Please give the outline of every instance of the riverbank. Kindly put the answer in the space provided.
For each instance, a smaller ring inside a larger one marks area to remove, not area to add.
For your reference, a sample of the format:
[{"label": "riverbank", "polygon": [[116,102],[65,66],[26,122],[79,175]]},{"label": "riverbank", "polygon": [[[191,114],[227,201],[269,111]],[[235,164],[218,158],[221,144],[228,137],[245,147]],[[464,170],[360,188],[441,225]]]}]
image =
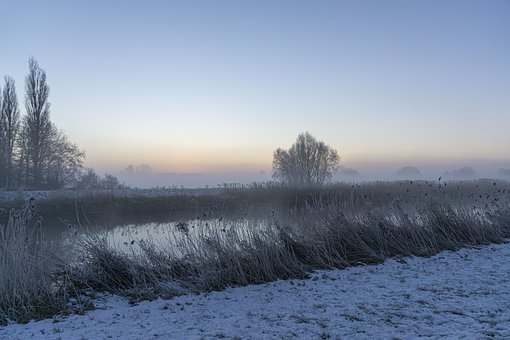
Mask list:
[{"label": "riverbank", "polygon": [[284,280],[263,284],[228,289],[224,291],[182,296],[167,300],[145,301],[133,306],[124,299],[110,294],[94,301],[97,309],[84,315],[60,316],[41,321],[0,327],[0,338],[17,339],[106,339],[111,338],[134,339],[254,339],[267,338],[272,339],[291,338],[322,339],[344,337],[351,339],[376,338],[382,339],[427,338],[510,338],[510,332],[510,244],[457,250],[457,252],[442,252],[430,258],[403,258],[399,260],[391,259],[380,265],[354,267],[343,270],[316,271],[308,280]]}]

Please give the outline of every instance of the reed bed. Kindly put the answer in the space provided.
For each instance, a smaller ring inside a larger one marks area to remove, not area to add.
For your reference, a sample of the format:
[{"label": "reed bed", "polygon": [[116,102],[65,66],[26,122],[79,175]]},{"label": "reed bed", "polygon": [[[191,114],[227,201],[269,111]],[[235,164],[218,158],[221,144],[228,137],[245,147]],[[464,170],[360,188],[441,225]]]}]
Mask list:
[{"label": "reed bed", "polygon": [[[506,242],[510,237],[510,185],[505,182],[487,181],[439,183],[403,181],[387,183],[345,184],[323,188],[294,189],[271,185],[225,189],[222,197],[205,199],[212,205],[199,206],[208,220],[198,217],[168,226],[167,242],[159,243],[152,239],[133,240],[125,250],[112,243],[108,236],[97,232],[77,238],[78,257],[64,265],[56,266],[43,241],[40,220],[32,223],[35,212],[33,202],[28,202],[23,209],[11,213],[9,221],[0,231],[0,322],[14,321],[21,322],[69,311],[69,303],[82,303],[79,297],[96,292],[109,292],[129,297],[133,303],[144,299],[167,298],[183,294],[214,291],[228,287],[269,282],[279,279],[306,278],[311,271],[381,263],[390,258],[412,256],[431,256],[443,250],[454,251],[462,247]],[[267,215],[263,223],[249,223],[250,206],[264,202]],[[246,223],[241,226],[220,224],[223,215],[233,210],[246,216]],[[200,197],[195,197],[193,203],[200,202]]]},{"label": "reed bed", "polygon": [[0,226],[0,324],[4,324],[9,320],[20,322],[26,322],[32,319],[38,319],[53,315],[63,310],[67,302],[67,295],[64,288],[58,285],[51,273],[52,269],[56,266],[55,258],[50,252],[43,239],[42,219],[37,219],[34,223],[35,205],[33,200],[29,200],[20,210],[11,210],[6,226]]},{"label": "reed bed", "polygon": [[[194,221],[169,231],[171,239],[162,246],[149,239],[134,244],[139,249],[128,254],[120,252],[105,236],[88,239],[84,254],[76,268],[80,274],[74,278],[77,284],[85,284],[96,289],[130,296],[134,301],[149,296],[171,296],[189,292],[203,292],[222,289],[226,287],[260,283],[281,279],[308,277],[307,273],[317,269],[345,268],[350,266],[382,263],[386,258],[410,256],[431,256],[443,250],[456,250],[462,247],[505,242],[510,236],[510,207],[506,193],[501,193],[497,201],[471,206],[472,201],[460,203],[435,188],[429,189],[425,198],[407,203],[405,198],[387,196],[386,205],[376,204],[369,199],[361,200],[371,190],[360,186],[353,188],[359,193],[349,194],[323,191],[305,192],[293,207],[286,206],[271,213],[264,223],[242,228],[230,227]],[[197,226],[195,230],[188,229],[193,224]],[[102,258],[109,259],[98,262]]]}]

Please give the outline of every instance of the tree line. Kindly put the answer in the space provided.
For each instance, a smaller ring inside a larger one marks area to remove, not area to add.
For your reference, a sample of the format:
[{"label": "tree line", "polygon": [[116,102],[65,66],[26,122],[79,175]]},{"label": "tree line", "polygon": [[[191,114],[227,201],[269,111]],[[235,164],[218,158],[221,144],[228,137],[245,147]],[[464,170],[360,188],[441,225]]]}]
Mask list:
[{"label": "tree line", "polygon": [[[69,140],[65,132],[57,128],[50,118],[49,88],[46,78],[46,73],[32,56],[28,64],[28,73],[25,79],[24,107],[26,113],[21,116],[14,78],[8,76],[4,76],[4,84],[0,88],[0,189],[57,189],[65,187],[74,187],[80,189],[114,189],[120,186],[116,177],[107,174],[104,178],[99,177],[93,169],[83,167],[85,152]],[[273,153],[273,178],[285,184],[295,186],[321,186],[332,177],[332,173],[338,168],[339,158],[337,151],[314,137],[310,133],[306,132],[299,135],[295,143],[287,150],[279,148]]]},{"label": "tree line", "polygon": [[0,92],[0,188],[9,190],[18,189],[56,189],[75,184],[80,180],[82,172],[85,153],[75,144],[70,142],[65,132],[57,128],[50,118],[49,87],[47,83],[45,72],[34,58],[29,58],[28,73],[25,79],[25,85],[24,102],[25,114],[21,115],[14,79],[8,76],[4,76],[4,83]]}]

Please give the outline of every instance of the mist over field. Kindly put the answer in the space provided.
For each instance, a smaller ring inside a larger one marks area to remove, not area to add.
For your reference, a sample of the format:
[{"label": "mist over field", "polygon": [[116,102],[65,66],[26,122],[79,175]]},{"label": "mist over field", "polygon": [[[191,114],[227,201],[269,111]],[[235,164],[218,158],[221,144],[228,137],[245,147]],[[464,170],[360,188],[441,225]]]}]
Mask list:
[{"label": "mist over field", "polygon": [[[340,161],[340,168],[332,175],[331,182],[355,182],[390,181],[406,179],[415,180],[436,180],[440,177],[451,181],[466,180],[472,180],[482,178],[492,178],[510,181],[510,171],[506,172],[506,162],[480,162],[473,161],[464,163],[425,164],[420,162],[415,162],[420,166],[408,165],[404,166],[398,163],[382,165],[378,163],[368,164],[360,164],[355,167],[347,167]],[[128,174],[124,171],[112,171],[122,183],[134,187],[142,188],[182,186],[191,188],[216,187],[228,184],[250,184],[254,182],[266,182],[275,180],[271,175],[271,169],[262,170],[224,171],[197,173],[178,173],[158,172],[152,169],[148,172]],[[399,169],[411,166],[419,169],[420,174],[408,173],[399,173]],[[475,171],[475,175],[469,174],[457,173],[453,171],[468,167]]]},{"label": "mist over field", "polygon": [[171,173],[165,172],[159,173],[155,172],[147,174],[133,174],[131,175],[119,172],[117,176],[121,182],[133,187],[146,188],[163,187],[161,186],[170,187],[174,186],[179,187],[198,188],[224,186],[222,184],[231,184],[235,183],[244,184],[249,184],[255,182],[264,182],[272,180],[270,172],[258,171],[230,172],[226,172],[208,173]]}]

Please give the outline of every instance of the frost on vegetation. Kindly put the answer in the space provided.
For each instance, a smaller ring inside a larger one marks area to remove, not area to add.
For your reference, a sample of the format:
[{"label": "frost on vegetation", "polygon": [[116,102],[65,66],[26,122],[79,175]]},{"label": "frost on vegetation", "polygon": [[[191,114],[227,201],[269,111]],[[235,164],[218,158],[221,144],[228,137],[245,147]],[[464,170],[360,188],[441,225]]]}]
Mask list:
[{"label": "frost on vegetation", "polygon": [[[80,256],[57,271],[50,271],[48,257],[41,242],[27,243],[25,234],[18,233],[2,234],[2,239],[14,240],[1,242],[2,252],[17,255],[4,257],[2,289],[9,294],[2,294],[2,311],[4,319],[20,321],[43,317],[64,310],[72,296],[74,305],[97,292],[115,293],[129,298],[132,303],[160,298],[170,298],[185,294],[215,291],[230,287],[264,283],[284,279],[304,279],[317,269],[338,269],[369,264],[379,264],[390,258],[401,259],[408,256],[428,257],[444,250],[457,250],[463,247],[505,242],[510,236],[510,211],[505,189],[498,189],[496,183],[490,183],[490,190],[501,192],[500,196],[480,196],[484,201],[493,202],[492,206],[478,204],[475,208],[458,200],[436,199],[443,196],[444,184],[429,186],[425,181],[395,183],[393,187],[375,186],[355,186],[347,196],[344,192],[295,193],[307,200],[273,212],[264,224],[255,226],[245,225],[241,228],[223,228],[213,224],[192,222],[173,225],[171,242],[161,246],[150,239],[140,240],[125,246],[133,252],[122,251],[104,236],[99,234],[79,238]],[[34,215],[29,205],[12,217],[6,230],[32,230],[28,221]],[[44,306],[52,309],[32,311],[25,306],[38,306],[30,300],[20,300],[13,292],[23,288],[31,298],[45,297]],[[20,277],[7,260],[15,258],[28,268]],[[405,202],[414,192],[408,193],[409,188],[425,197],[436,195],[428,200]],[[249,191],[242,194],[264,197],[265,189]],[[14,250],[9,247],[16,242],[22,242]],[[399,197],[394,193],[397,189],[405,194]],[[22,256],[15,253],[21,249],[26,249]],[[22,313],[22,317],[11,312]],[[26,281],[34,284],[25,286]],[[457,194],[454,186],[452,194]]]},{"label": "frost on vegetation", "polygon": [[0,226],[0,323],[5,323],[9,320],[20,322],[25,322],[31,319],[38,319],[50,316],[63,310],[66,303],[66,296],[60,283],[54,281],[51,269],[55,264],[51,254],[43,241],[42,218],[38,218],[36,222],[32,222],[35,212],[34,200],[30,199],[20,210],[11,210],[6,226]]},{"label": "frost on vegetation", "polygon": [[[147,239],[135,244],[137,251],[127,255],[109,243],[106,237],[87,238],[81,260],[77,266],[70,271],[70,276],[77,286],[82,285],[93,287],[98,290],[108,291],[143,299],[148,297],[180,295],[185,292],[200,292],[223,289],[227,287],[261,283],[282,279],[307,277],[309,272],[316,269],[344,268],[364,264],[378,264],[389,258],[400,258],[406,256],[431,256],[443,250],[457,250],[461,247],[503,242],[510,234],[510,221],[508,208],[483,212],[446,205],[433,204],[412,213],[397,203],[393,203],[391,212],[379,209],[345,211],[340,203],[334,202],[317,202],[293,213],[294,224],[282,223],[278,216],[274,216],[264,224],[251,228],[215,228],[209,225],[197,227],[202,232],[191,232],[189,228],[176,228],[170,247],[158,245]],[[165,289],[161,282],[173,282],[179,289]]]},{"label": "frost on vegetation", "polygon": [[376,339],[409,338],[452,338],[483,339],[487,338],[508,339],[510,335],[510,293],[507,288],[510,282],[507,273],[510,269],[510,248],[509,243],[478,248],[463,249],[457,252],[444,252],[428,258],[413,257],[402,260],[389,260],[380,265],[351,267],[344,270],[320,270],[311,273],[308,280],[294,279],[227,289],[222,291],[176,297],[170,300],[145,301],[133,305],[115,295],[102,295],[98,303],[99,308],[82,316],[58,317],[25,325],[13,324],[0,329],[0,338],[17,339],[59,337],[66,339],[105,339],[109,338],[138,339],[150,336],[165,338],[228,338],[232,339],[287,338],[314,339],[321,338]]}]

